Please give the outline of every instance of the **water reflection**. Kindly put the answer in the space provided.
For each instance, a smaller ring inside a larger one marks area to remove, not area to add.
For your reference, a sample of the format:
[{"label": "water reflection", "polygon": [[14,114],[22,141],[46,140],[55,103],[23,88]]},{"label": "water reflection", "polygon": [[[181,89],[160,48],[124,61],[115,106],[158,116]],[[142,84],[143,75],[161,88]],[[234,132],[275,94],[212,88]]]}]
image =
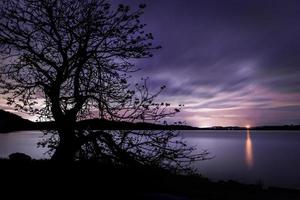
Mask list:
[{"label": "water reflection", "polygon": [[252,141],[251,139],[250,130],[247,130],[247,134],[245,146],[245,161],[246,165],[249,169],[252,168],[253,164],[254,164],[253,151]]}]

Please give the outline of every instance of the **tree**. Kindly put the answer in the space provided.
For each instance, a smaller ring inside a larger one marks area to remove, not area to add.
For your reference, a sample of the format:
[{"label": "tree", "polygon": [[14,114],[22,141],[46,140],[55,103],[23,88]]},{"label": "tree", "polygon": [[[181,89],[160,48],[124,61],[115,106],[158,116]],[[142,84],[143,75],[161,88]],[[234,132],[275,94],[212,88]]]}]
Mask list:
[{"label": "tree", "polygon": [[123,163],[156,164],[160,166],[170,166],[200,158],[204,158],[205,154],[197,155],[190,155],[192,149],[186,147],[182,141],[174,140],[177,135],[174,131],[146,131],[142,132],[130,131],[111,131],[79,130],[76,126],[77,121],[97,116],[110,120],[143,121],[148,120],[156,122],[179,111],[170,107],[168,103],[155,103],[154,99],[163,90],[164,86],[156,93],[152,94],[148,91],[146,78],[140,83],[133,85],[129,82],[132,73],[139,69],[134,64],[135,59],[147,58],[152,57],[152,52],[161,47],[153,45],[153,37],[151,33],[146,33],[144,29],[145,25],[139,20],[146,5],[140,5],[137,10],[131,11],[129,6],[120,5],[115,9],[105,0],[3,0],[0,11],[0,51],[2,60],[1,71],[1,92],[6,96],[8,103],[19,110],[40,116],[41,120],[54,120],[57,128],[55,132],[59,135],[46,141],[49,146],[55,150],[52,159],[65,161],[72,160],[76,157],[83,159],[99,159],[117,163]]}]

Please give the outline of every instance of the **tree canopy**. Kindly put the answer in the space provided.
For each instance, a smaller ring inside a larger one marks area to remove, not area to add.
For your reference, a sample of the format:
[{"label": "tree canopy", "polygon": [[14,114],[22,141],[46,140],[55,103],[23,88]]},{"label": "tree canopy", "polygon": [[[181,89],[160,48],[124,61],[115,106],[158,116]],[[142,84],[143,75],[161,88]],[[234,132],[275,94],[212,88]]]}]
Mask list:
[{"label": "tree canopy", "polygon": [[152,57],[152,53],[161,47],[153,44],[153,34],[145,32],[145,25],[141,22],[140,17],[144,11],[145,5],[139,5],[136,10],[131,10],[129,6],[121,5],[114,7],[106,0],[3,0],[0,9],[0,52],[2,63],[0,67],[1,80],[0,85],[2,94],[7,98],[8,104],[13,106],[18,110],[41,116],[40,120],[54,120],[57,127],[53,136],[44,143],[54,150],[52,158],[58,160],[89,159],[93,158],[115,163],[128,163],[149,164],[167,167],[181,167],[183,163],[189,162],[195,159],[203,159],[206,153],[191,156],[192,148],[186,147],[185,143],[176,139],[177,133],[173,131],[113,131],[79,130],[74,127],[78,120],[98,117],[113,120],[140,121],[149,120],[156,123],[163,118],[173,115],[180,110],[171,106],[167,103],[158,103],[154,100],[165,87],[163,85],[157,92],[151,93],[147,86],[147,78],[136,84],[130,83],[130,78],[137,69],[134,60]]}]

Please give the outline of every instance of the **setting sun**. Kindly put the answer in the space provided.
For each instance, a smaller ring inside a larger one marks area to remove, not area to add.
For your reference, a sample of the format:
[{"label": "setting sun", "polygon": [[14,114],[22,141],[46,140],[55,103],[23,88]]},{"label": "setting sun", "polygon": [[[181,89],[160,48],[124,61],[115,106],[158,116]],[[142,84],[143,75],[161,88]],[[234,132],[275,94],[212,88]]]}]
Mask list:
[{"label": "setting sun", "polygon": [[249,125],[244,126],[248,129],[250,129],[252,127]]}]

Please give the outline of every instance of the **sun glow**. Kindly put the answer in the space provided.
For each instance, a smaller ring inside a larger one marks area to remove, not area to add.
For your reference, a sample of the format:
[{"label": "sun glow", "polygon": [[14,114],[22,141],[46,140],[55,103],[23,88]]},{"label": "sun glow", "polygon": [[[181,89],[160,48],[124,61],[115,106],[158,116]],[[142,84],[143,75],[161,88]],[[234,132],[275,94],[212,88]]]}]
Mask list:
[{"label": "sun glow", "polygon": [[250,129],[252,127],[250,125],[246,125],[245,127],[246,129]]}]

